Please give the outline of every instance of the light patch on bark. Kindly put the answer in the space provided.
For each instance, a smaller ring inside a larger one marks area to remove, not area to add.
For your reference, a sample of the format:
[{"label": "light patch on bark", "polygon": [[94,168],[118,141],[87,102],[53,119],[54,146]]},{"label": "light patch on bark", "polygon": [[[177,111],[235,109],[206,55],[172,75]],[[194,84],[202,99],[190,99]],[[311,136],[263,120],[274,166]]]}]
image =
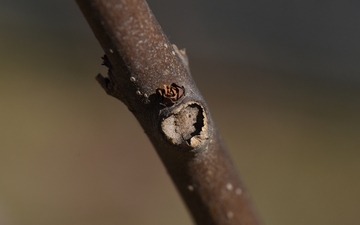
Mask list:
[{"label": "light patch on bark", "polygon": [[176,145],[185,144],[192,148],[197,148],[201,146],[209,139],[208,130],[208,123],[206,115],[203,107],[199,104],[195,102],[188,102],[187,104],[181,105],[168,117],[164,119],[161,124],[161,128],[166,137],[172,144]]}]

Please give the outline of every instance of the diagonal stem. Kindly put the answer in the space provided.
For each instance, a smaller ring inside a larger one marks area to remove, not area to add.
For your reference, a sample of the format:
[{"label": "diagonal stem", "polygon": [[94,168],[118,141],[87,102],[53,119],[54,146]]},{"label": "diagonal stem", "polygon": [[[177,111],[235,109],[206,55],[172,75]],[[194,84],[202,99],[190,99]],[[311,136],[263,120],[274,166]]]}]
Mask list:
[{"label": "diagonal stem", "polygon": [[194,81],[190,75],[187,58],[185,52],[170,44],[144,0],[76,0],[99,42],[106,53],[103,64],[109,68],[107,77],[97,76],[98,81],[108,94],[122,101],[136,117],[148,136],[197,224],[230,224],[257,225],[261,223],[252,205],[248,192],[239,177],[212,119],[208,108]]}]

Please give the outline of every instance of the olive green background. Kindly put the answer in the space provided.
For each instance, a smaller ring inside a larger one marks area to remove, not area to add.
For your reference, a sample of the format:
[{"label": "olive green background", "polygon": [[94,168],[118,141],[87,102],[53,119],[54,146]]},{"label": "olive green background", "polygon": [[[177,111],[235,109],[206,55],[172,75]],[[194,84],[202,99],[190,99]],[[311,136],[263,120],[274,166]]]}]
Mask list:
[{"label": "olive green background", "polygon": [[[192,74],[209,105],[216,123],[243,178],[250,190],[263,220],[269,225],[317,225],[360,224],[360,44],[360,3],[356,1],[343,1],[340,5],[335,1],[254,1],[250,3],[241,1],[153,1],[149,3],[170,41],[187,50]],[[55,225],[170,224],[174,225],[191,224],[191,220],[155,151],[135,119],[121,102],[105,94],[93,77],[100,72],[106,75],[106,69],[100,65],[103,53],[76,5],[73,1],[48,1],[0,0],[0,225]]]}]

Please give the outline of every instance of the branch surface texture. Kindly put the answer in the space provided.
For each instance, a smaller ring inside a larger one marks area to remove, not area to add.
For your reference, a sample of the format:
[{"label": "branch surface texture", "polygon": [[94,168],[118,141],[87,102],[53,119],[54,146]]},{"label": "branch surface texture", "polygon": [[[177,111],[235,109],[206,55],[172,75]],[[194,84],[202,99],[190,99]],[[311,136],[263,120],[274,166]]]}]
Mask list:
[{"label": "branch surface texture", "polygon": [[108,67],[108,78],[99,74],[96,78],[108,94],[122,101],[136,117],[148,136],[197,224],[208,225],[217,224],[257,225],[261,224],[252,205],[249,195],[237,173],[218,132],[215,127],[208,108],[190,74],[187,57],[184,51],[171,44],[162,31],[145,0],[76,0],[95,35],[105,52],[103,64]]}]

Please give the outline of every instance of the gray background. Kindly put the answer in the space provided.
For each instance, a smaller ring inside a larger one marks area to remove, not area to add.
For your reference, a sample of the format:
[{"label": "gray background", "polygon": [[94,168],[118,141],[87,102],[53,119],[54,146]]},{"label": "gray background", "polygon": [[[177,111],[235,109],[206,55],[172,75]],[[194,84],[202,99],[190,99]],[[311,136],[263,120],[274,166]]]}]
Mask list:
[{"label": "gray background", "polygon": [[[207,1],[151,0],[149,4],[171,42],[187,49],[192,73],[207,101],[217,124],[266,224],[318,225],[359,224],[360,193],[360,103],[360,43],[360,1]],[[191,224],[191,220],[154,150],[137,122],[122,103],[106,95],[93,78],[99,72],[105,74],[106,70],[100,64],[103,53],[76,5],[73,1],[42,1],[0,0],[0,7],[0,203],[0,224],[18,225],[65,224]]]}]

